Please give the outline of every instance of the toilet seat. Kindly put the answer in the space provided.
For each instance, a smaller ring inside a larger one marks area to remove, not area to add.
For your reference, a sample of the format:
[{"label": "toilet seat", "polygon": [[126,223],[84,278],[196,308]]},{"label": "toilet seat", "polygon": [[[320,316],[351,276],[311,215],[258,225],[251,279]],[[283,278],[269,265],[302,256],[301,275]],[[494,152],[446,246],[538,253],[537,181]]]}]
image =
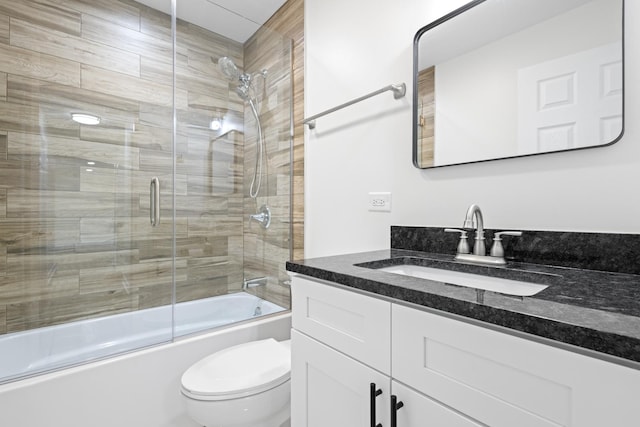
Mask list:
[{"label": "toilet seat", "polygon": [[182,376],[182,393],[191,399],[211,401],[232,399],[254,395],[271,389],[289,380],[290,376],[290,351],[289,342],[279,342],[271,338],[265,340],[249,342],[222,350],[202,359],[189,368]]}]

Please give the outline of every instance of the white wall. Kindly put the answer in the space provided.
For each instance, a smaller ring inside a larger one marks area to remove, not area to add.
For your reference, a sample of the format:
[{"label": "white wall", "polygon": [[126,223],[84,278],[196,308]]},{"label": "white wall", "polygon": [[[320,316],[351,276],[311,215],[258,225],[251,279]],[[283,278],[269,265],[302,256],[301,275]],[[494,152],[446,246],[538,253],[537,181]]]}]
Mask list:
[{"label": "white wall", "polygon": [[0,386],[0,426],[7,427],[116,427],[197,427],[198,424],[189,419],[179,392],[181,374],[196,361],[223,348],[253,340],[272,337],[278,340],[288,339],[290,331],[290,314],[284,314],[226,329],[90,364]]},{"label": "white wall", "polygon": [[[460,226],[468,205],[476,202],[483,209],[486,227],[497,228],[635,233],[640,231],[640,201],[636,187],[640,181],[640,57],[640,2],[626,2],[626,67],[625,136],[613,146],[570,153],[561,153],[420,171],[411,165],[412,39],[418,28],[463,4],[465,0],[349,0],[305,0],[305,111],[308,116],[392,83],[407,82],[407,97],[396,101],[391,94],[385,94],[319,119],[315,130],[306,132],[305,151],[305,256],[311,257],[388,248],[390,225],[437,226]],[[367,193],[371,191],[391,191],[392,195],[392,213],[368,212]]]}]

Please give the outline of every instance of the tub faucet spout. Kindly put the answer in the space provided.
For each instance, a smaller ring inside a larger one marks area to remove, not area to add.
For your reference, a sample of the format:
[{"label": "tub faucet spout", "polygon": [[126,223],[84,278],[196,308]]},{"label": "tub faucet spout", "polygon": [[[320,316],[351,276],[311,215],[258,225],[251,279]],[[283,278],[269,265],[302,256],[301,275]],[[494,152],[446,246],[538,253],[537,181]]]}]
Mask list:
[{"label": "tub faucet spout", "polygon": [[484,233],[484,225],[482,213],[480,207],[473,203],[468,209],[465,218],[464,223],[462,228],[467,229],[471,229],[476,228],[475,241],[473,249],[473,255],[486,255],[486,249]]}]

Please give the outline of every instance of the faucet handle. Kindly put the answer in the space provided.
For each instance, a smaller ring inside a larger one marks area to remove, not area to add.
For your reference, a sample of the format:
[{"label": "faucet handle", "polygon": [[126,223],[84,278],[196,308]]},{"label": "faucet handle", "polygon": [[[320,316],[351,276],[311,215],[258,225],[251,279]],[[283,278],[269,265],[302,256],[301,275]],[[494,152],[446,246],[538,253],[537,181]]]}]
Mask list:
[{"label": "faucet handle", "polygon": [[515,236],[521,236],[523,232],[519,231],[503,231],[501,232],[495,232],[493,240],[493,245],[490,251],[490,256],[497,257],[504,257],[504,249],[502,243],[502,235]]},{"label": "faucet handle", "polygon": [[447,232],[451,232],[466,233],[466,230],[461,229],[449,228],[445,228],[444,231]]},{"label": "faucet handle", "polygon": [[467,231],[462,229],[445,228],[444,231],[447,232],[456,232],[460,233],[460,239],[457,248],[457,254],[467,254],[471,251],[470,250],[467,238]]}]

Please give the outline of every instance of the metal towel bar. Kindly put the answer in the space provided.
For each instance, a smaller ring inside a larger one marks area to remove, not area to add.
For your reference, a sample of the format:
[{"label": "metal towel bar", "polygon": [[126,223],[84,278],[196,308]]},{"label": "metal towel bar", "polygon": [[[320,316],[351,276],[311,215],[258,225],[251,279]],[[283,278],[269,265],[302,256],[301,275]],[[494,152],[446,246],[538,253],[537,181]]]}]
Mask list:
[{"label": "metal towel bar", "polygon": [[316,125],[314,121],[318,118],[352,105],[387,91],[392,91],[395,99],[398,99],[404,97],[406,93],[406,86],[404,82],[399,84],[394,84],[386,86],[378,90],[345,103],[320,113],[304,119],[302,123],[307,125],[310,129],[314,129]]}]

